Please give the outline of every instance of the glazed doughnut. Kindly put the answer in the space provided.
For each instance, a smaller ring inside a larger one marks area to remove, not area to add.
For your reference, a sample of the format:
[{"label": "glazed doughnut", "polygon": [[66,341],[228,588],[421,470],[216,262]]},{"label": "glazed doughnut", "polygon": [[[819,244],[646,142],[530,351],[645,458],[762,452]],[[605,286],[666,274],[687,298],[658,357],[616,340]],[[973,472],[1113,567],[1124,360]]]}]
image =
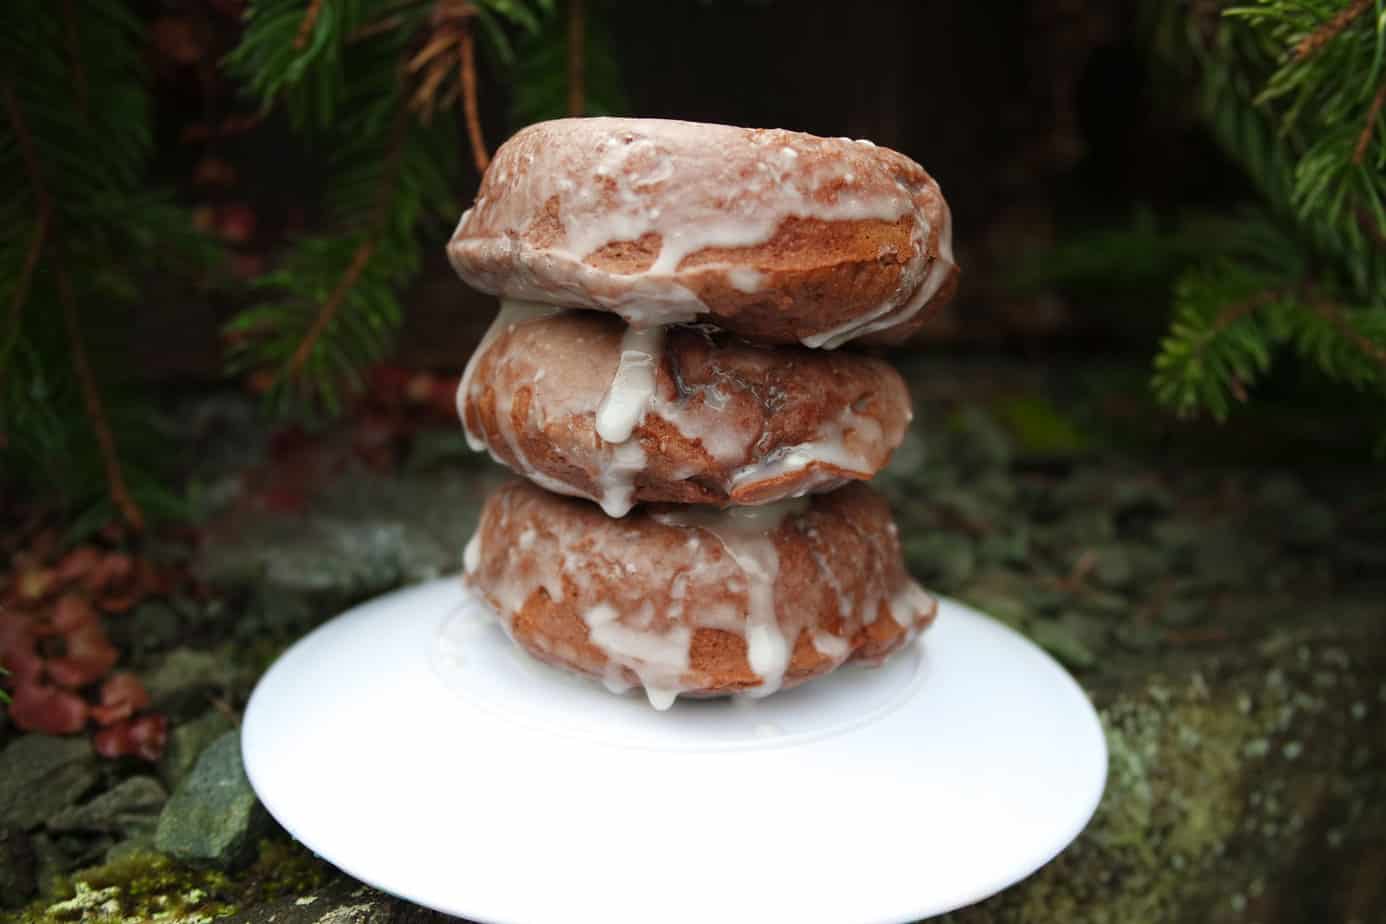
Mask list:
[{"label": "glazed doughnut", "polygon": [[479,290],[516,299],[613,311],[638,328],[703,319],[755,341],[833,348],[852,339],[871,344],[900,343],[922,324],[930,309],[951,299],[959,276],[952,252],[950,212],[937,184],[921,166],[903,155],[867,142],[782,131],[652,119],[590,118],[546,121],[523,129],[500,147],[482,181],[475,203],[462,217],[447,250],[461,278]]},{"label": "glazed doughnut", "polygon": [[722,510],[671,505],[643,506],[624,519],[611,519],[587,502],[558,496],[517,479],[490,496],[464,556],[466,583],[482,594],[515,644],[546,663],[602,679],[613,691],[642,686],[654,706],[667,709],[676,696],[766,695],[828,672],[850,660],[880,661],[933,621],[937,603],[907,575],[887,503],[863,484],[767,506]]},{"label": "glazed doughnut", "polygon": [[464,373],[457,403],[472,445],[489,449],[496,460],[554,492],[595,499],[610,516],[623,516],[637,500],[728,505],[757,504],[835,488],[851,480],[867,480],[883,466],[901,441],[911,417],[909,392],[900,375],[884,361],[863,355],[755,345],[706,328],[675,327],[637,332],[612,315],[588,311],[562,311],[532,304],[507,303]]}]

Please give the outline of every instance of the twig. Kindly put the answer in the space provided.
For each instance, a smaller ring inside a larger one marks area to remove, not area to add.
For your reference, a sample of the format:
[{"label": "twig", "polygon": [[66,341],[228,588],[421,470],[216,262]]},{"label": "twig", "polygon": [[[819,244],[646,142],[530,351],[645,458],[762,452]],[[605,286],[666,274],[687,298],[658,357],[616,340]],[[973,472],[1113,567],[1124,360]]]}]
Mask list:
[{"label": "twig", "polygon": [[81,333],[75,299],[66,273],[59,265],[54,271],[71,349],[73,365],[82,391],[87,413],[101,452],[110,496],[132,529],[142,531],[144,522],[142,512],[128,490],[120,463],[113,436],[89,361]]},{"label": "twig", "polygon": [[1311,301],[1312,307],[1336,329],[1345,339],[1351,343],[1364,355],[1386,369],[1386,348],[1373,342],[1351,326],[1343,316],[1342,307],[1330,301]]},{"label": "twig", "polygon": [[284,377],[291,378],[300,375],[316,344],[344,302],[347,295],[365,269],[377,246],[376,231],[386,216],[393,193],[402,157],[404,138],[409,122],[407,109],[401,108],[397,113],[384,181],[378,191],[369,225],[373,233],[358,246],[342,277],[323,305],[308,332],[298,346],[285,369]]},{"label": "twig", "polygon": [[88,85],[82,65],[76,29],[77,18],[71,0],[63,0],[63,14],[65,30],[65,38],[71,63],[74,83],[80,107],[84,115],[89,114],[89,92]]},{"label": "twig", "polygon": [[1364,126],[1355,146],[1352,160],[1354,164],[1360,166],[1363,162],[1380,113],[1386,102],[1386,79],[1378,89],[1368,110]]},{"label": "twig", "polygon": [[296,50],[300,50],[307,44],[308,39],[314,28],[322,7],[322,0],[310,0],[309,4],[301,21],[293,44]]},{"label": "twig", "polygon": [[1256,293],[1248,298],[1224,308],[1214,320],[1209,335],[1219,332],[1249,314],[1259,309],[1272,300],[1285,294],[1281,290],[1268,289]]},{"label": "twig", "polygon": [[344,301],[347,294],[360,276],[374,251],[376,244],[374,238],[368,238],[358,246],[347,269],[336,287],[324,303],[307,334],[296,349],[286,369],[286,377],[295,377],[301,372],[317,342]]},{"label": "twig", "polygon": [[399,27],[403,22],[403,17],[396,15],[390,15],[359,27],[349,34],[346,40],[348,44],[353,44]]},{"label": "twig", "polygon": [[581,116],[585,109],[585,37],[583,0],[569,0],[569,10],[567,45],[568,115],[573,116]]},{"label": "twig", "polygon": [[1375,0],[1355,0],[1352,4],[1342,10],[1331,19],[1319,26],[1297,44],[1294,54],[1296,60],[1301,61],[1316,53],[1340,34],[1355,20],[1373,6]]},{"label": "twig", "polygon": [[469,27],[463,32],[460,44],[460,77],[463,94],[464,114],[470,145],[478,173],[483,175],[489,165],[489,156],[481,130],[478,105],[474,40]]}]

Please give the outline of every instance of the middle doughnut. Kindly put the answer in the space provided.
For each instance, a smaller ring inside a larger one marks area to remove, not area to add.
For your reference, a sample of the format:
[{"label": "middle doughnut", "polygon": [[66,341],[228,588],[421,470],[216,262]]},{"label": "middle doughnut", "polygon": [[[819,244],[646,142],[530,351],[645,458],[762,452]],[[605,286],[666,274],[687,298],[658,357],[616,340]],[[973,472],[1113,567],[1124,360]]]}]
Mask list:
[{"label": "middle doughnut", "polygon": [[762,348],[702,325],[635,330],[612,315],[508,301],[469,362],[457,398],[469,443],[549,491],[596,500],[610,516],[622,516],[638,501],[750,506],[835,488],[849,481],[871,479],[901,442],[912,413],[909,394],[902,377],[888,364],[870,356],[783,346]]}]

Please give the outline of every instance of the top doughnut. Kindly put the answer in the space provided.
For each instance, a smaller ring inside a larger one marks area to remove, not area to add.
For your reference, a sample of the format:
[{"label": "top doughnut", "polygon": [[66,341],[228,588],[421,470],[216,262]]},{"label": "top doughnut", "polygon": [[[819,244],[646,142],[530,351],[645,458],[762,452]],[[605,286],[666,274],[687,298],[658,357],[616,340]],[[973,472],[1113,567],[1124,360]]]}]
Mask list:
[{"label": "top doughnut", "polygon": [[474,288],[511,298],[614,311],[635,327],[696,320],[709,321],[751,340],[833,348],[854,339],[869,344],[900,343],[920,326],[931,308],[948,301],[956,288],[958,269],[953,260],[950,213],[938,186],[917,162],[865,141],[821,138],[801,133],[653,119],[585,118],[540,122],[517,133],[498,150],[482,181],[475,203],[462,217],[447,249],[455,269]]}]

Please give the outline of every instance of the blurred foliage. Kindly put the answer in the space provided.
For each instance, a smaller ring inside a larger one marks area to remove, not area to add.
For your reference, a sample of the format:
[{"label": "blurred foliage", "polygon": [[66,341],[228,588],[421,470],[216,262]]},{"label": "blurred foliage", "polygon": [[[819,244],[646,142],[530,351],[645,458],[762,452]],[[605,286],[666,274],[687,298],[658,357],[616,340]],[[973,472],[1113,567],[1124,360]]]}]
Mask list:
[{"label": "blurred foliage", "polygon": [[7,129],[0,135],[0,181],[5,184],[0,220],[0,452],[7,475],[18,484],[60,496],[80,511],[79,522],[105,521],[116,511],[137,525],[144,510],[167,511],[177,507],[159,475],[159,445],[144,404],[127,400],[121,387],[131,365],[102,347],[140,299],[143,279],[156,272],[173,278],[203,275],[217,261],[218,247],[194,230],[185,211],[148,183],[145,175],[152,144],[151,108],[144,80],[142,23],[123,5],[92,1],[57,4],[39,0],[13,0],[0,7],[0,113]]},{"label": "blurred foliage", "polygon": [[1185,417],[1205,412],[1222,421],[1270,371],[1277,356],[1289,351],[1330,379],[1386,398],[1386,112],[1386,6],[1379,1],[1263,0],[1252,5],[1152,4],[1147,9],[1158,78],[1180,87],[1196,82],[1198,114],[1224,152],[1248,177],[1260,198],[1226,214],[1189,213],[1166,221],[1139,207],[1130,226],[1079,234],[1024,267],[1017,282],[1024,287],[1060,285],[1098,289],[1119,300],[1124,290],[1146,292],[1153,284],[1169,287],[1173,317],[1154,362],[1153,391],[1159,402]]}]

